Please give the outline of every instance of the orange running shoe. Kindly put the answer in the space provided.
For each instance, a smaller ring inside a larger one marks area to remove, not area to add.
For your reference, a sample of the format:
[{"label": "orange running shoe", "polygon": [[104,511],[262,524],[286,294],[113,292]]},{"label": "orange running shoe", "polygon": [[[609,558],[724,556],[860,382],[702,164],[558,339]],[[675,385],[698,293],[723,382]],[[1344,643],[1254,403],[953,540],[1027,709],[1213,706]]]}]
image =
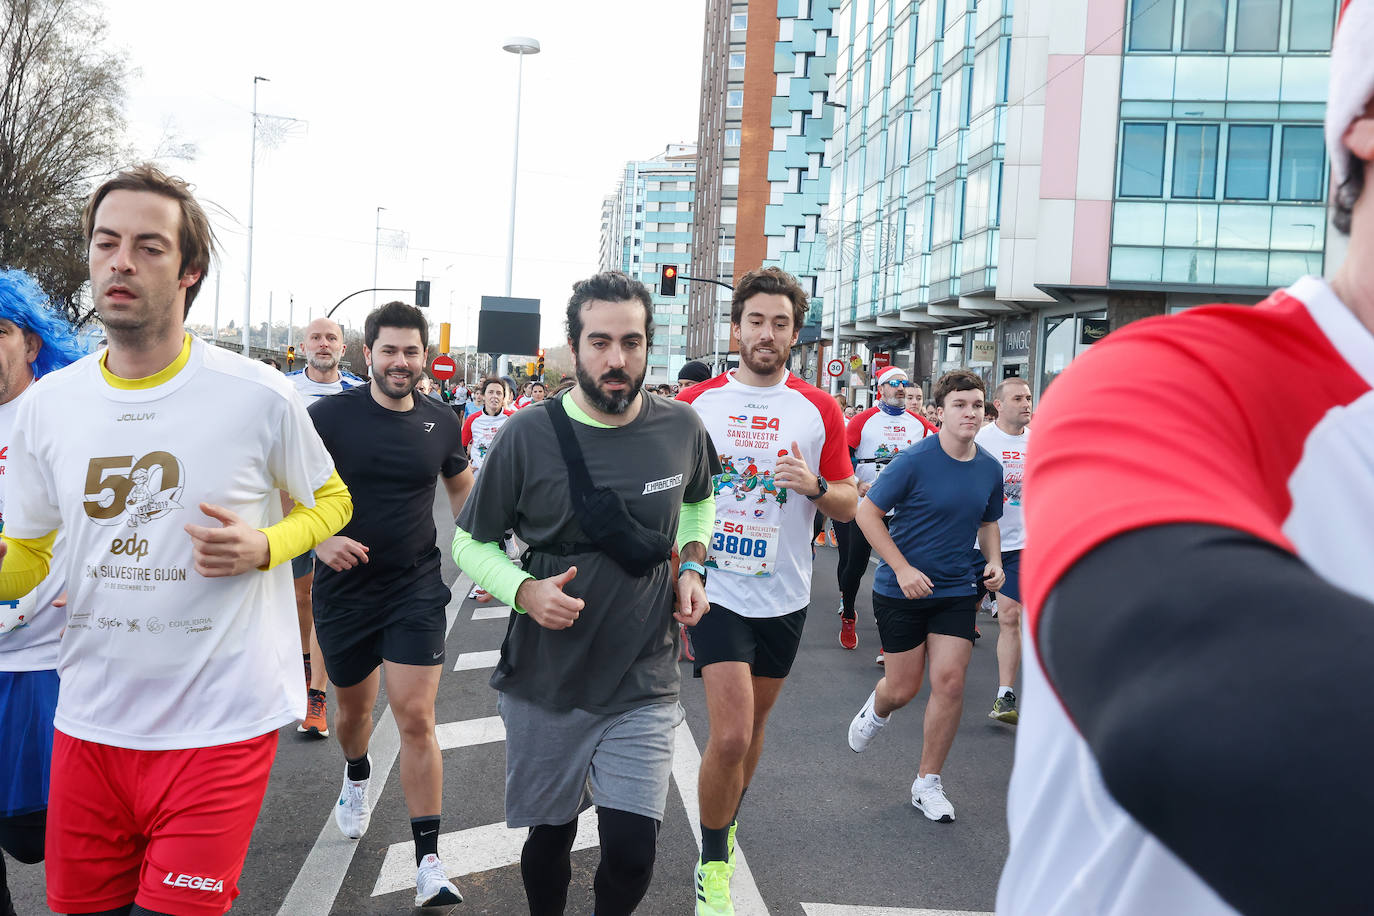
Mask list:
[{"label": "orange running shoe", "polygon": [[839,635],[839,642],[844,649],[853,650],[857,648],[858,642],[856,627],[856,620],[853,618],[842,618],[841,629]]},{"label": "orange running shoe", "polygon": [[329,734],[327,716],[327,707],[326,694],[322,691],[310,691],[308,698],[308,708],[307,717],[298,727],[298,732],[310,735],[315,738],[327,738]]}]

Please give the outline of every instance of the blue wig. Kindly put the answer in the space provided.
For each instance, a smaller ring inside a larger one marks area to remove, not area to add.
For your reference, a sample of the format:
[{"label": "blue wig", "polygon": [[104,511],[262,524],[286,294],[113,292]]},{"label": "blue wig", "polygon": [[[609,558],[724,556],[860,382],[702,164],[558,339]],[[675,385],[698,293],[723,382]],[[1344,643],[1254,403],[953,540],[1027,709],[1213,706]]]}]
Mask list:
[{"label": "blue wig", "polygon": [[85,349],[77,339],[75,332],[66,318],[51,305],[47,296],[32,277],[22,270],[2,270],[0,274],[0,319],[8,320],[23,330],[36,336],[41,341],[41,349],[31,366],[36,379],[63,367],[85,355]]}]

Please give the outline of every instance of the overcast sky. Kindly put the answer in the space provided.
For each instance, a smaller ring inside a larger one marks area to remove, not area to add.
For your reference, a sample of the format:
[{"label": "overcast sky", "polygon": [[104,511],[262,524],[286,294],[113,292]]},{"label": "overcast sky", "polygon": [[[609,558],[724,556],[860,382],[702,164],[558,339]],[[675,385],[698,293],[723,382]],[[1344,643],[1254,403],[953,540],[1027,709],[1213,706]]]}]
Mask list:
[{"label": "overcast sky", "polygon": [[[669,143],[696,140],[705,0],[603,0],[590,4],[532,0],[433,2],[249,2],[210,4],[147,0],[105,0],[112,41],[140,71],[127,97],[131,141],[146,156],[168,132],[198,148],[194,161],[165,160],[166,167],[193,182],[202,201],[211,206],[221,248],[220,325],[240,321],[244,305],[253,76],[269,77],[258,89],[258,111],[308,122],[257,157],[252,321],[266,320],[269,291],[274,297],[273,320],[284,324],[291,294],[298,326],[310,309],[316,317],[350,292],[372,286],[376,208],[382,205],[381,226],[409,236],[404,258],[382,248],[378,286],[411,287],[424,269],[433,286],[434,321],[453,320],[455,348],[474,336],[480,295],[503,295],[518,58],[501,49],[506,37],[523,34],[540,40],[542,53],[524,59],[513,295],[543,300],[542,342],[563,342],[562,313],[573,281],[597,269],[601,200],[613,191],[624,161],[654,157]],[[213,272],[192,311],[191,323],[211,323],[217,293]],[[334,316],[359,327],[372,299],[360,295]]]}]

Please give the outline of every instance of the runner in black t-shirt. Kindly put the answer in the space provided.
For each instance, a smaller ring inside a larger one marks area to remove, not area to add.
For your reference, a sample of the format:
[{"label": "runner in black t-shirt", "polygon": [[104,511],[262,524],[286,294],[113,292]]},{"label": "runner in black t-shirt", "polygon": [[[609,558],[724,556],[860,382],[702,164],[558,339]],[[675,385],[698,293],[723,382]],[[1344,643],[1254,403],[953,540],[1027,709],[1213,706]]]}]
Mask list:
[{"label": "runner in black t-shirt", "polygon": [[416,906],[429,906],[462,902],[437,855],[442,792],[442,761],[435,733],[434,705],[444,657],[445,609],[451,596],[440,575],[440,557],[432,512],[436,476],[442,476],[456,517],[473,483],[455,414],[438,402],[412,393],[423,371],[427,342],[427,319],[412,306],[393,301],[369,314],[365,326],[365,351],[372,379],[368,386],[320,400],[310,407],[311,418],[353,496],[353,518],[337,535],[318,545],[313,607],[316,629],[329,677],[338,691],[335,729],[346,758],[346,773],[334,816],[343,834],[360,838],[371,820],[367,791],[371,763],[367,751],[382,665],[386,670],[388,697],[400,731],[402,787],[410,814],[418,868]]}]

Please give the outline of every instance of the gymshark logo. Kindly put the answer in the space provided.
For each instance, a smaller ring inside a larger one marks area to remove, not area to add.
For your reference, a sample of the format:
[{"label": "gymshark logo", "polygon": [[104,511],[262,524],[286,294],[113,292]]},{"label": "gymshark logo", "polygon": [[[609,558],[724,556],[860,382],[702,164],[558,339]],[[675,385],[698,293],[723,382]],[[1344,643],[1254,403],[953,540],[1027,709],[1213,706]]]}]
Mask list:
[{"label": "gymshark logo", "polygon": [[433,422],[425,422],[423,425],[426,433],[430,432],[436,424]]}]

